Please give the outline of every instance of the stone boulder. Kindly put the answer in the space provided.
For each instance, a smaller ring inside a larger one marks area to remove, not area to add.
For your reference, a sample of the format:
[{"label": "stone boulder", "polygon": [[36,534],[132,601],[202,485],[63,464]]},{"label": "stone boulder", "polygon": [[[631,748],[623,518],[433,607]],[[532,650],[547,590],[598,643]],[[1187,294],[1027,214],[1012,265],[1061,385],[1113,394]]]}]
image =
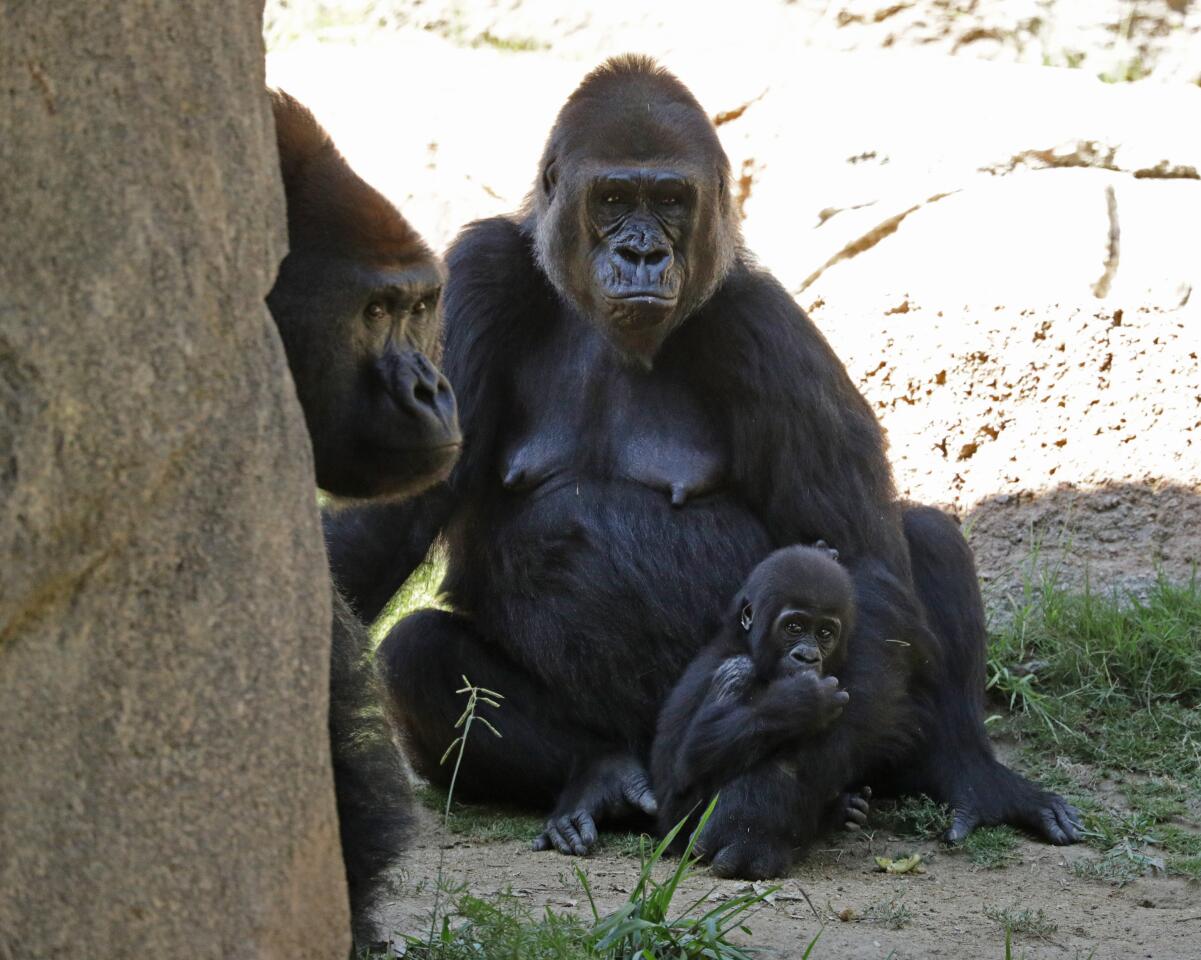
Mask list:
[{"label": "stone boulder", "polygon": [[0,20],[0,593],[0,954],[1,958],[343,958],[350,944],[326,739],[330,601],[307,436],[279,342],[263,301],[284,248],[284,216],[271,116],[264,93],[260,11],[255,4],[127,0],[109,5],[70,0],[54,4],[8,3]]}]

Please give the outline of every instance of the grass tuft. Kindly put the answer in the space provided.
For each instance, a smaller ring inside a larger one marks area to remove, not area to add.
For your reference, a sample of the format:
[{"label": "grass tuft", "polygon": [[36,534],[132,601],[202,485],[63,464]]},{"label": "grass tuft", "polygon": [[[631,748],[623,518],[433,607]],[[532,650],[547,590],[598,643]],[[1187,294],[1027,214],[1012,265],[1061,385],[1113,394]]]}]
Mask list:
[{"label": "grass tuft", "polygon": [[985,916],[1002,926],[1005,932],[1007,945],[1013,935],[1025,934],[1045,939],[1055,933],[1058,927],[1041,908],[1037,910],[1010,908],[999,908],[987,906],[983,909]]},{"label": "grass tuft", "polygon": [[1004,826],[978,828],[963,842],[962,848],[966,853],[970,862],[986,869],[997,869],[1015,862],[1019,859],[1017,854],[1018,836],[1014,829]]},{"label": "grass tuft", "polygon": [[[686,822],[682,822],[652,849],[644,842],[641,868],[635,885],[624,904],[615,911],[602,915],[595,901],[587,874],[577,866],[572,869],[591,910],[591,921],[548,908],[538,913],[510,892],[484,899],[473,895],[464,887],[443,886],[452,908],[439,918],[425,937],[406,937],[405,955],[426,960],[465,960],[484,957],[494,960],[619,960],[630,958],[656,960],[752,960],[753,951],[730,940],[733,934],[751,935],[747,922],[778,888],[741,893],[705,909],[711,891],[677,908],[677,893],[698,865],[694,855],[696,839],[714,809],[716,797],[692,834],[684,854],[663,879],[656,879],[668,848]],[[801,957],[808,958],[816,942],[816,935]]]},{"label": "grass tuft", "polygon": [[[1082,810],[1087,841],[1103,856],[1073,864],[1075,876],[1121,885],[1155,869],[1195,877],[1197,865],[1188,832],[1168,822],[1196,815],[1190,799],[1201,790],[1201,589],[1195,574],[1185,585],[1159,580],[1144,597],[1091,591],[1075,594],[1061,590],[1052,578],[1027,589],[1010,622],[994,636],[989,656],[989,687],[1014,713],[1000,725],[1020,738],[1026,767],[1049,786],[1066,794]],[[1121,799],[1097,792],[1094,781],[1083,785],[1070,772],[1083,766],[1119,785]]]}]

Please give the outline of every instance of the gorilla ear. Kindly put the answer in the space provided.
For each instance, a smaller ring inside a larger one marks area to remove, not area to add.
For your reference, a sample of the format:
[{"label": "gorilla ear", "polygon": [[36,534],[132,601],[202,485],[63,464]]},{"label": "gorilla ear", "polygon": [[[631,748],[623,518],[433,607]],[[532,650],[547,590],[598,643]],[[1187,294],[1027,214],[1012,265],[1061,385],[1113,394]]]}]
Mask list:
[{"label": "gorilla ear", "polygon": [[558,176],[556,159],[552,158],[546,165],[543,171],[541,180],[543,192],[546,198],[548,203],[553,201],[554,193],[557,183]]},{"label": "gorilla ear", "polygon": [[740,624],[744,632],[750,632],[753,622],[753,609],[750,603],[746,602],[741,609]]}]

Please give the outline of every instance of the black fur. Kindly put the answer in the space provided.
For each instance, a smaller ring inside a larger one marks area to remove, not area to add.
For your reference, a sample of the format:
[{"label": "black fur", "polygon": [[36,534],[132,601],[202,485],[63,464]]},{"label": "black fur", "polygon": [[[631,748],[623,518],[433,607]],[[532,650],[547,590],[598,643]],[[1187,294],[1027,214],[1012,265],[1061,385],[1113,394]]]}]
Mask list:
[{"label": "black fur", "polygon": [[403,763],[381,708],[380,687],[366,630],[335,587],[331,650],[329,728],[339,829],[351,911],[356,950],[384,939],[372,915],[382,892],[387,871],[395,864],[414,823],[412,796]]},{"label": "black fur", "polygon": [[[797,746],[822,735],[841,715],[849,697],[832,671],[841,671],[847,660],[843,624],[851,635],[854,618],[851,579],[823,550],[793,546],[776,551],[758,565],[736,595],[715,638],[697,656],[676,685],[661,712],[652,754],[652,772],[662,834],[698,811],[732,779],[746,775],[753,782],[768,764],[796,772]],[[723,801],[714,811],[698,849],[707,851],[709,835],[722,835],[732,806]],[[814,623],[820,623],[830,636],[821,639],[814,635]],[[749,804],[761,803],[755,790],[747,790]],[[677,847],[685,845],[688,830],[677,836]],[[840,816],[844,805],[835,805]]]},{"label": "black fur", "polygon": [[[267,300],[283,341],[311,437],[318,486],[339,497],[403,496],[415,494],[446,477],[457,455],[460,438],[453,393],[429,357],[437,355],[439,326],[436,306],[445,269],[388,201],[355,175],[307,109],[285,93],[271,93],[287,204],[290,249]],[[329,726],[337,807],[356,951],[381,939],[372,914],[381,893],[386,871],[397,859],[413,817],[407,774],[382,711],[379,684],[365,629],[335,587],[331,645]]]},{"label": "black fur", "polygon": [[[439,783],[449,778],[437,761],[453,737],[461,676],[506,695],[501,709],[487,713],[504,738],[474,733],[457,783],[462,796],[518,801],[553,812],[537,848],[588,850],[599,822],[653,812],[646,771],[657,714],[675,681],[721,624],[725,604],[755,565],[777,547],[823,539],[837,546],[854,586],[856,617],[840,679],[851,700],[824,736],[799,745],[792,772],[755,768],[723,787],[724,830],[713,830],[706,851],[731,875],[777,874],[823,827],[831,802],[851,784],[920,764],[917,786],[982,818],[1034,823],[1052,840],[1075,838],[1046,828],[1044,813],[1058,801],[1005,770],[993,759],[979,709],[984,632],[967,548],[953,525],[918,512],[903,526],[879,425],[823,337],[783,288],[743,251],[730,202],[730,167],[705,116],[683,85],[644,58],[626,57],[599,67],[568,101],[549,139],[530,209],[468,226],[448,252],[445,370],[458,395],[466,439],[463,454],[445,489],[373,519],[337,517],[329,528],[336,576],[365,614],[373,615],[442,530],[450,553],[445,589],[455,613],[423,611],[399,623],[379,650],[391,701],[418,770]],[[661,176],[687,201],[684,211],[655,192]]]}]

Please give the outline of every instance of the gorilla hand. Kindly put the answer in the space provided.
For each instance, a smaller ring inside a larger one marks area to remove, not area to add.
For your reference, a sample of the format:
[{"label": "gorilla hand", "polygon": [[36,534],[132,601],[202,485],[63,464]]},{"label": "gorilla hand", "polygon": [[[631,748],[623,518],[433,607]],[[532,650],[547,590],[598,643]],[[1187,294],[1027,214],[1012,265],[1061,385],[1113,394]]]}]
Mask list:
[{"label": "gorilla hand", "polygon": [[841,827],[849,831],[859,831],[866,825],[870,809],[870,800],[872,793],[870,786],[863,786],[862,788],[845,792],[840,795],[837,802],[837,812]]},{"label": "gorilla hand", "polygon": [[651,791],[649,778],[643,766],[630,755],[608,757],[593,764],[565,788],[542,833],[533,842],[532,850],[541,851],[553,847],[563,854],[584,856],[589,852],[598,840],[597,821],[639,814],[654,815],[657,811],[657,804]]},{"label": "gorilla hand", "polygon": [[758,723],[768,732],[787,737],[815,733],[825,729],[839,717],[850,698],[849,693],[839,687],[839,680],[833,676],[821,676],[810,670],[782,677],[772,682],[764,692],[756,707]]}]

